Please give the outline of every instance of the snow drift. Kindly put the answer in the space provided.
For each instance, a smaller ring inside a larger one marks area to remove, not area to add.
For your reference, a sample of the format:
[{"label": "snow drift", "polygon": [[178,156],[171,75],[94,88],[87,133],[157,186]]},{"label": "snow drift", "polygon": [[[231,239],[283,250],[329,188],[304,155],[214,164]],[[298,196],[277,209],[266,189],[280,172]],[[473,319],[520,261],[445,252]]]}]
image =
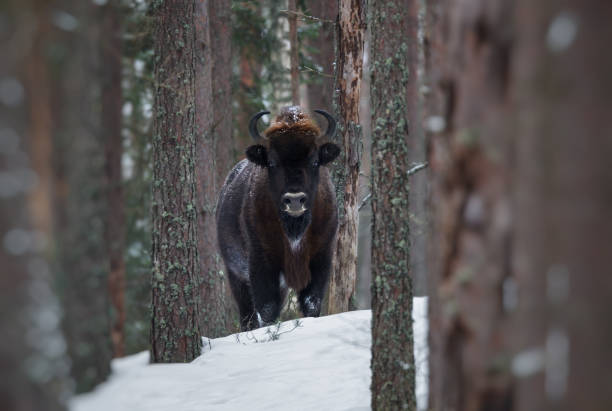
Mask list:
[{"label": "snow drift", "polygon": [[[285,322],[277,326],[269,327],[216,339],[204,339],[204,354],[189,364],[148,364],[148,351],[113,361],[111,377],[92,392],[74,397],[69,404],[72,411],[138,411],[267,410],[370,410],[371,310],[364,310],[317,318],[308,318]],[[426,409],[427,391],[427,298],[415,298],[413,310],[415,345],[415,359],[417,367],[417,402],[419,409]]]}]

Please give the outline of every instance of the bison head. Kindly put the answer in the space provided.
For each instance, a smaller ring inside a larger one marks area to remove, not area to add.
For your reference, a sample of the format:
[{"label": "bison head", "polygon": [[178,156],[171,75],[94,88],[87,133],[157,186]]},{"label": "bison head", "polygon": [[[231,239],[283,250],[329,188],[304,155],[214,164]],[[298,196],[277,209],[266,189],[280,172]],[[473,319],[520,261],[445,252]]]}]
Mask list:
[{"label": "bison head", "polygon": [[275,120],[265,132],[265,138],[261,137],[257,130],[257,119],[270,112],[260,112],[251,119],[249,129],[253,137],[263,143],[250,146],[246,151],[247,157],[250,161],[266,169],[268,174],[268,187],[270,195],[277,208],[288,235],[295,238],[301,236],[311,219],[311,210],[316,199],[319,182],[319,168],[329,163],[337,157],[340,151],[338,145],[324,141],[333,136],[335,129],[335,119],[323,110],[315,110],[327,119],[328,125],[326,133],[322,135],[317,125],[297,105],[283,109]]}]

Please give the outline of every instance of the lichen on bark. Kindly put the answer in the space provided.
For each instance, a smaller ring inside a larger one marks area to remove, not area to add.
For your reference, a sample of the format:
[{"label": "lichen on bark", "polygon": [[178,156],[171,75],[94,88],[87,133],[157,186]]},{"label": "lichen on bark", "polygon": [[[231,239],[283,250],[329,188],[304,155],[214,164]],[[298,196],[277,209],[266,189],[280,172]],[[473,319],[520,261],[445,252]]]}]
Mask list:
[{"label": "lichen on bark", "polygon": [[410,270],[409,227],[410,216],[408,204],[410,182],[406,171],[410,168],[408,152],[409,140],[417,137],[413,125],[416,117],[418,45],[417,33],[418,27],[418,1],[382,1],[374,0],[369,3],[369,24],[372,32],[371,55],[372,139],[372,175],[371,179],[373,224],[372,229],[372,361],[372,409],[415,409],[415,371],[413,349],[412,318],[412,280]]}]

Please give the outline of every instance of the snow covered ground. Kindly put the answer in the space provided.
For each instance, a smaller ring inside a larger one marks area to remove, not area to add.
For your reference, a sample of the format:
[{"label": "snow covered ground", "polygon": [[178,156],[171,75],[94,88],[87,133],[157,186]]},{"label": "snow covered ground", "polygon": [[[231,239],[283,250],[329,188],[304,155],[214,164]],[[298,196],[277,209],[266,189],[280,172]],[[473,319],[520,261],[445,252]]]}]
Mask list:
[{"label": "snow covered ground", "polygon": [[[113,372],[108,381],[98,386],[93,392],[77,396],[71,400],[70,411],[158,411],[247,410],[370,410],[370,380],[371,310],[362,310],[324,317],[300,319],[297,329],[294,321],[283,322],[278,331],[276,326],[205,341],[205,349],[201,356],[189,364],[148,364],[148,351],[113,361]],[[426,409],[427,389],[427,298],[415,298],[413,309],[417,379],[417,402],[420,409]]]}]

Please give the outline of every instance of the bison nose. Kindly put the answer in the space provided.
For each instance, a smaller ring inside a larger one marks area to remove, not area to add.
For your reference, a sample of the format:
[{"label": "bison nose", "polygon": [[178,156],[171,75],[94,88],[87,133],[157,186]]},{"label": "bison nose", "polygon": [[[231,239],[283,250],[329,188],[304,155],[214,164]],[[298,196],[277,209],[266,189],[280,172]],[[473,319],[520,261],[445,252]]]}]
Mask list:
[{"label": "bison nose", "polygon": [[306,194],[302,192],[297,193],[285,193],[282,198],[282,202],[284,206],[285,210],[284,211],[293,216],[299,216],[304,213],[305,209],[306,198]]}]

